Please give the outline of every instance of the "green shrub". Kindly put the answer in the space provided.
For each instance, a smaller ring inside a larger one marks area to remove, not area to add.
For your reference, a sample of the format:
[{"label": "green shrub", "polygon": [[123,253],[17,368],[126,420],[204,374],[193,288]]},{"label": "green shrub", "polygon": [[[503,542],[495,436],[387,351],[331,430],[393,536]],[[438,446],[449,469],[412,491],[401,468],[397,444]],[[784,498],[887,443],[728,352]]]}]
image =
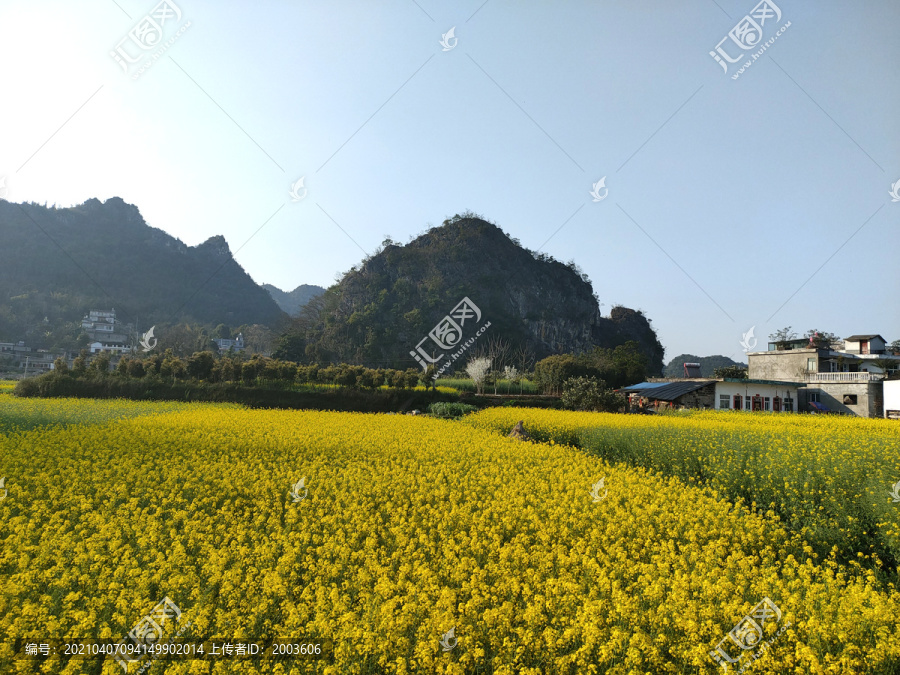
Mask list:
[{"label": "green shrub", "polygon": [[564,407],[571,410],[607,412],[616,412],[625,407],[625,398],[607,388],[605,382],[593,377],[574,377],[566,380],[563,385],[561,400]]},{"label": "green shrub", "polygon": [[437,402],[429,405],[427,409],[428,414],[438,418],[451,419],[456,419],[461,417],[466,414],[476,411],[477,407],[472,405],[452,402]]}]

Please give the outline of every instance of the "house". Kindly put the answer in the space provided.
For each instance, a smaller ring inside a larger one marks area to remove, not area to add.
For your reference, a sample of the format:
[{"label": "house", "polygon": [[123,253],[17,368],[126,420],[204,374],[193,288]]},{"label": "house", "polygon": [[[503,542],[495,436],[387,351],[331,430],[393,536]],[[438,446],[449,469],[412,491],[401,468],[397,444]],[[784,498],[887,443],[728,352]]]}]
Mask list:
[{"label": "house", "polygon": [[132,352],[135,335],[134,326],[117,320],[115,309],[107,310],[91,310],[82,320],[82,330],[88,335],[89,341],[88,349],[91,354],[103,352],[108,352],[119,355]]},{"label": "house", "polygon": [[65,358],[66,353],[52,353],[45,349],[39,349],[33,350],[25,345],[24,340],[16,343],[0,343],[0,366],[5,366],[12,369],[24,371],[25,376],[53,370],[55,360],[60,357]]},{"label": "house", "polygon": [[885,340],[882,336],[875,334],[870,335],[856,335],[845,338],[843,352],[854,354],[867,355],[886,354],[887,350],[887,344]]},{"label": "house", "polygon": [[632,409],[643,402],[645,408],[656,409],[674,407],[678,408],[786,412],[798,412],[799,391],[806,384],[787,381],[757,380],[729,378],[689,379],[676,379],[652,380],[618,390],[628,397]]},{"label": "house", "polygon": [[900,364],[900,357],[889,353],[884,338],[876,334],[849,336],[840,348],[814,346],[808,341],[801,345],[796,340],[783,343],[770,343],[768,351],[748,353],[749,373],[750,379],[766,379],[806,384],[799,397],[800,410],[806,412],[828,411],[850,413],[865,417],[882,417],[884,408],[883,393],[883,380],[888,373],[895,372]]},{"label": "house", "polygon": [[220,353],[226,352],[230,349],[237,351],[242,351],[245,349],[244,340],[241,332],[235,339],[216,339],[214,340],[218,347]]},{"label": "house", "polygon": [[713,408],[715,404],[715,380],[705,379],[683,378],[681,379],[654,379],[628,387],[620,388],[618,392],[627,396],[630,409],[690,408],[705,409]]},{"label": "house", "polygon": [[805,387],[805,383],[798,383],[787,381],[726,378],[717,382],[716,391],[716,409],[722,410],[727,409],[753,411],[798,412],[798,401],[801,389]]},{"label": "house", "polygon": [[130,344],[119,342],[110,342],[97,341],[89,343],[88,350],[90,354],[97,354],[103,352],[107,352],[118,355],[132,353],[133,349]]}]

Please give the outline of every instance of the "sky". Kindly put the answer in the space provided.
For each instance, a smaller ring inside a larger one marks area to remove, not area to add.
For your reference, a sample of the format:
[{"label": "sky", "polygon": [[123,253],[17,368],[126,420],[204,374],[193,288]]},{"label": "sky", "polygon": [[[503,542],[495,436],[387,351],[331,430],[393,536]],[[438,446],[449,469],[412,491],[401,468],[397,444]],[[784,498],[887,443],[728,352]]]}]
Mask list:
[{"label": "sky", "polygon": [[393,0],[360,2],[69,0],[4,0],[0,5],[0,62],[3,66],[0,114],[0,198],[65,206],[118,197],[138,207],[146,222],[193,246],[223,234],[237,260],[255,281],[290,290],[301,284],[330,285],[389,236],[401,244],[465,209],[494,222],[524,246],[579,265],[591,279],[605,315],[614,304],[644,310],[670,357],[721,354],[746,362],[746,350],[765,349],[769,334],[787,325],[800,335],[812,327],[842,335],[877,332],[889,341],[900,338],[898,231],[900,220],[900,39],[900,3],[884,0],[862,2],[719,0],[578,2]]}]

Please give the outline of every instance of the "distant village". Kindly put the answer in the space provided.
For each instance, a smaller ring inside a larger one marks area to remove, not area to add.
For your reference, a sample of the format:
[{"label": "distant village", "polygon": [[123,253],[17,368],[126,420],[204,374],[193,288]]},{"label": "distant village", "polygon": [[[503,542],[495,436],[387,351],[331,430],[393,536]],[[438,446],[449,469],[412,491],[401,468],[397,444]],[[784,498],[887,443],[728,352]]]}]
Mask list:
[{"label": "distant village", "polygon": [[[84,348],[92,355],[106,353],[113,356],[112,364],[123,355],[141,353],[139,335],[133,324],[120,322],[116,317],[115,309],[109,310],[92,310],[82,319],[81,328],[88,337],[88,341]],[[56,358],[65,358],[70,365],[77,354],[29,348],[23,340],[16,343],[0,342],[0,363],[5,363],[7,368],[21,371],[26,376],[53,370]],[[238,352],[245,351],[243,335],[239,334],[235,339],[214,339],[220,353],[225,353],[231,350]]]},{"label": "distant village", "polygon": [[[889,349],[886,340],[879,334],[858,334],[827,346],[818,345],[808,338],[769,342],[767,351],[749,352],[746,378],[702,377],[698,363],[684,363],[682,378],[654,378],[617,390],[627,397],[630,409],[650,412],[671,409],[703,409],[793,413],[836,414],[900,419],[900,355]],[[90,310],[80,324],[88,339],[85,349],[92,355],[107,353],[116,361],[123,355],[141,353],[139,336],[134,326],[117,320],[115,310]],[[22,341],[16,343],[0,342],[0,363],[26,377],[53,370],[56,358],[65,358],[70,365],[76,355],[31,348]],[[245,351],[244,337],[240,333],[236,339],[214,339],[220,353]]]}]

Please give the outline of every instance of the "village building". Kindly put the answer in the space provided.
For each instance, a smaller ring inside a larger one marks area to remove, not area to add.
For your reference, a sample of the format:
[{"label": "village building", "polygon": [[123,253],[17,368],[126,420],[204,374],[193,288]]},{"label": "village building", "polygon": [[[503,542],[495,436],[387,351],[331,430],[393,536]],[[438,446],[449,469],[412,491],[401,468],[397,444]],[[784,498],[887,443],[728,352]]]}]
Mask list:
[{"label": "village building", "polygon": [[55,353],[45,349],[38,349],[34,350],[26,345],[23,340],[16,343],[10,343],[0,342],[0,370],[7,368],[11,370],[21,371],[26,375],[38,374],[42,372],[46,372],[54,369],[54,363],[57,358],[66,358],[65,352]]},{"label": "village building", "polygon": [[782,343],[770,343],[768,351],[748,353],[749,377],[776,379],[806,384],[801,394],[800,403],[801,411],[848,413],[864,417],[882,417],[884,413],[884,379],[900,367],[900,356],[891,354],[883,337],[877,334],[848,336],[839,348],[815,346],[811,340],[794,340]]},{"label": "village building", "polygon": [[739,379],[733,378],[692,378],[664,379],[652,378],[646,382],[620,389],[619,392],[627,396],[631,410],[660,410],[676,408],[786,412],[797,412],[798,393],[804,384],[784,381]]},{"label": "village building", "polygon": [[87,334],[89,341],[88,349],[91,354],[106,352],[119,355],[132,352],[135,335],[134,326],[117,320],[115,309],[109,310],[92,310],[82,320],[81,329]]},{"label": "village building", "polygon": [[865,417],[886,417],[900,419],[900,379],[893,379],[900,371],[900,354],[892,353],[883,337],[877,334],[858,334],[826,346],[809,338],[769,343],[767,351],[748,353],[748,379],[718,378],[701,378],[699,363],[684,363],[684,378],[653,379],[618,390],[628,396],[630,409],[658,410],[662,408],[677,407],[702,409],[850,414]]},{"label": "village building", "polygon": [[232,349],[235,351],[243,351],[245,348],[244,340],[241,332],[235,339],[216,339],[214,340],[218,347],[219,353],[224,353]]}]

